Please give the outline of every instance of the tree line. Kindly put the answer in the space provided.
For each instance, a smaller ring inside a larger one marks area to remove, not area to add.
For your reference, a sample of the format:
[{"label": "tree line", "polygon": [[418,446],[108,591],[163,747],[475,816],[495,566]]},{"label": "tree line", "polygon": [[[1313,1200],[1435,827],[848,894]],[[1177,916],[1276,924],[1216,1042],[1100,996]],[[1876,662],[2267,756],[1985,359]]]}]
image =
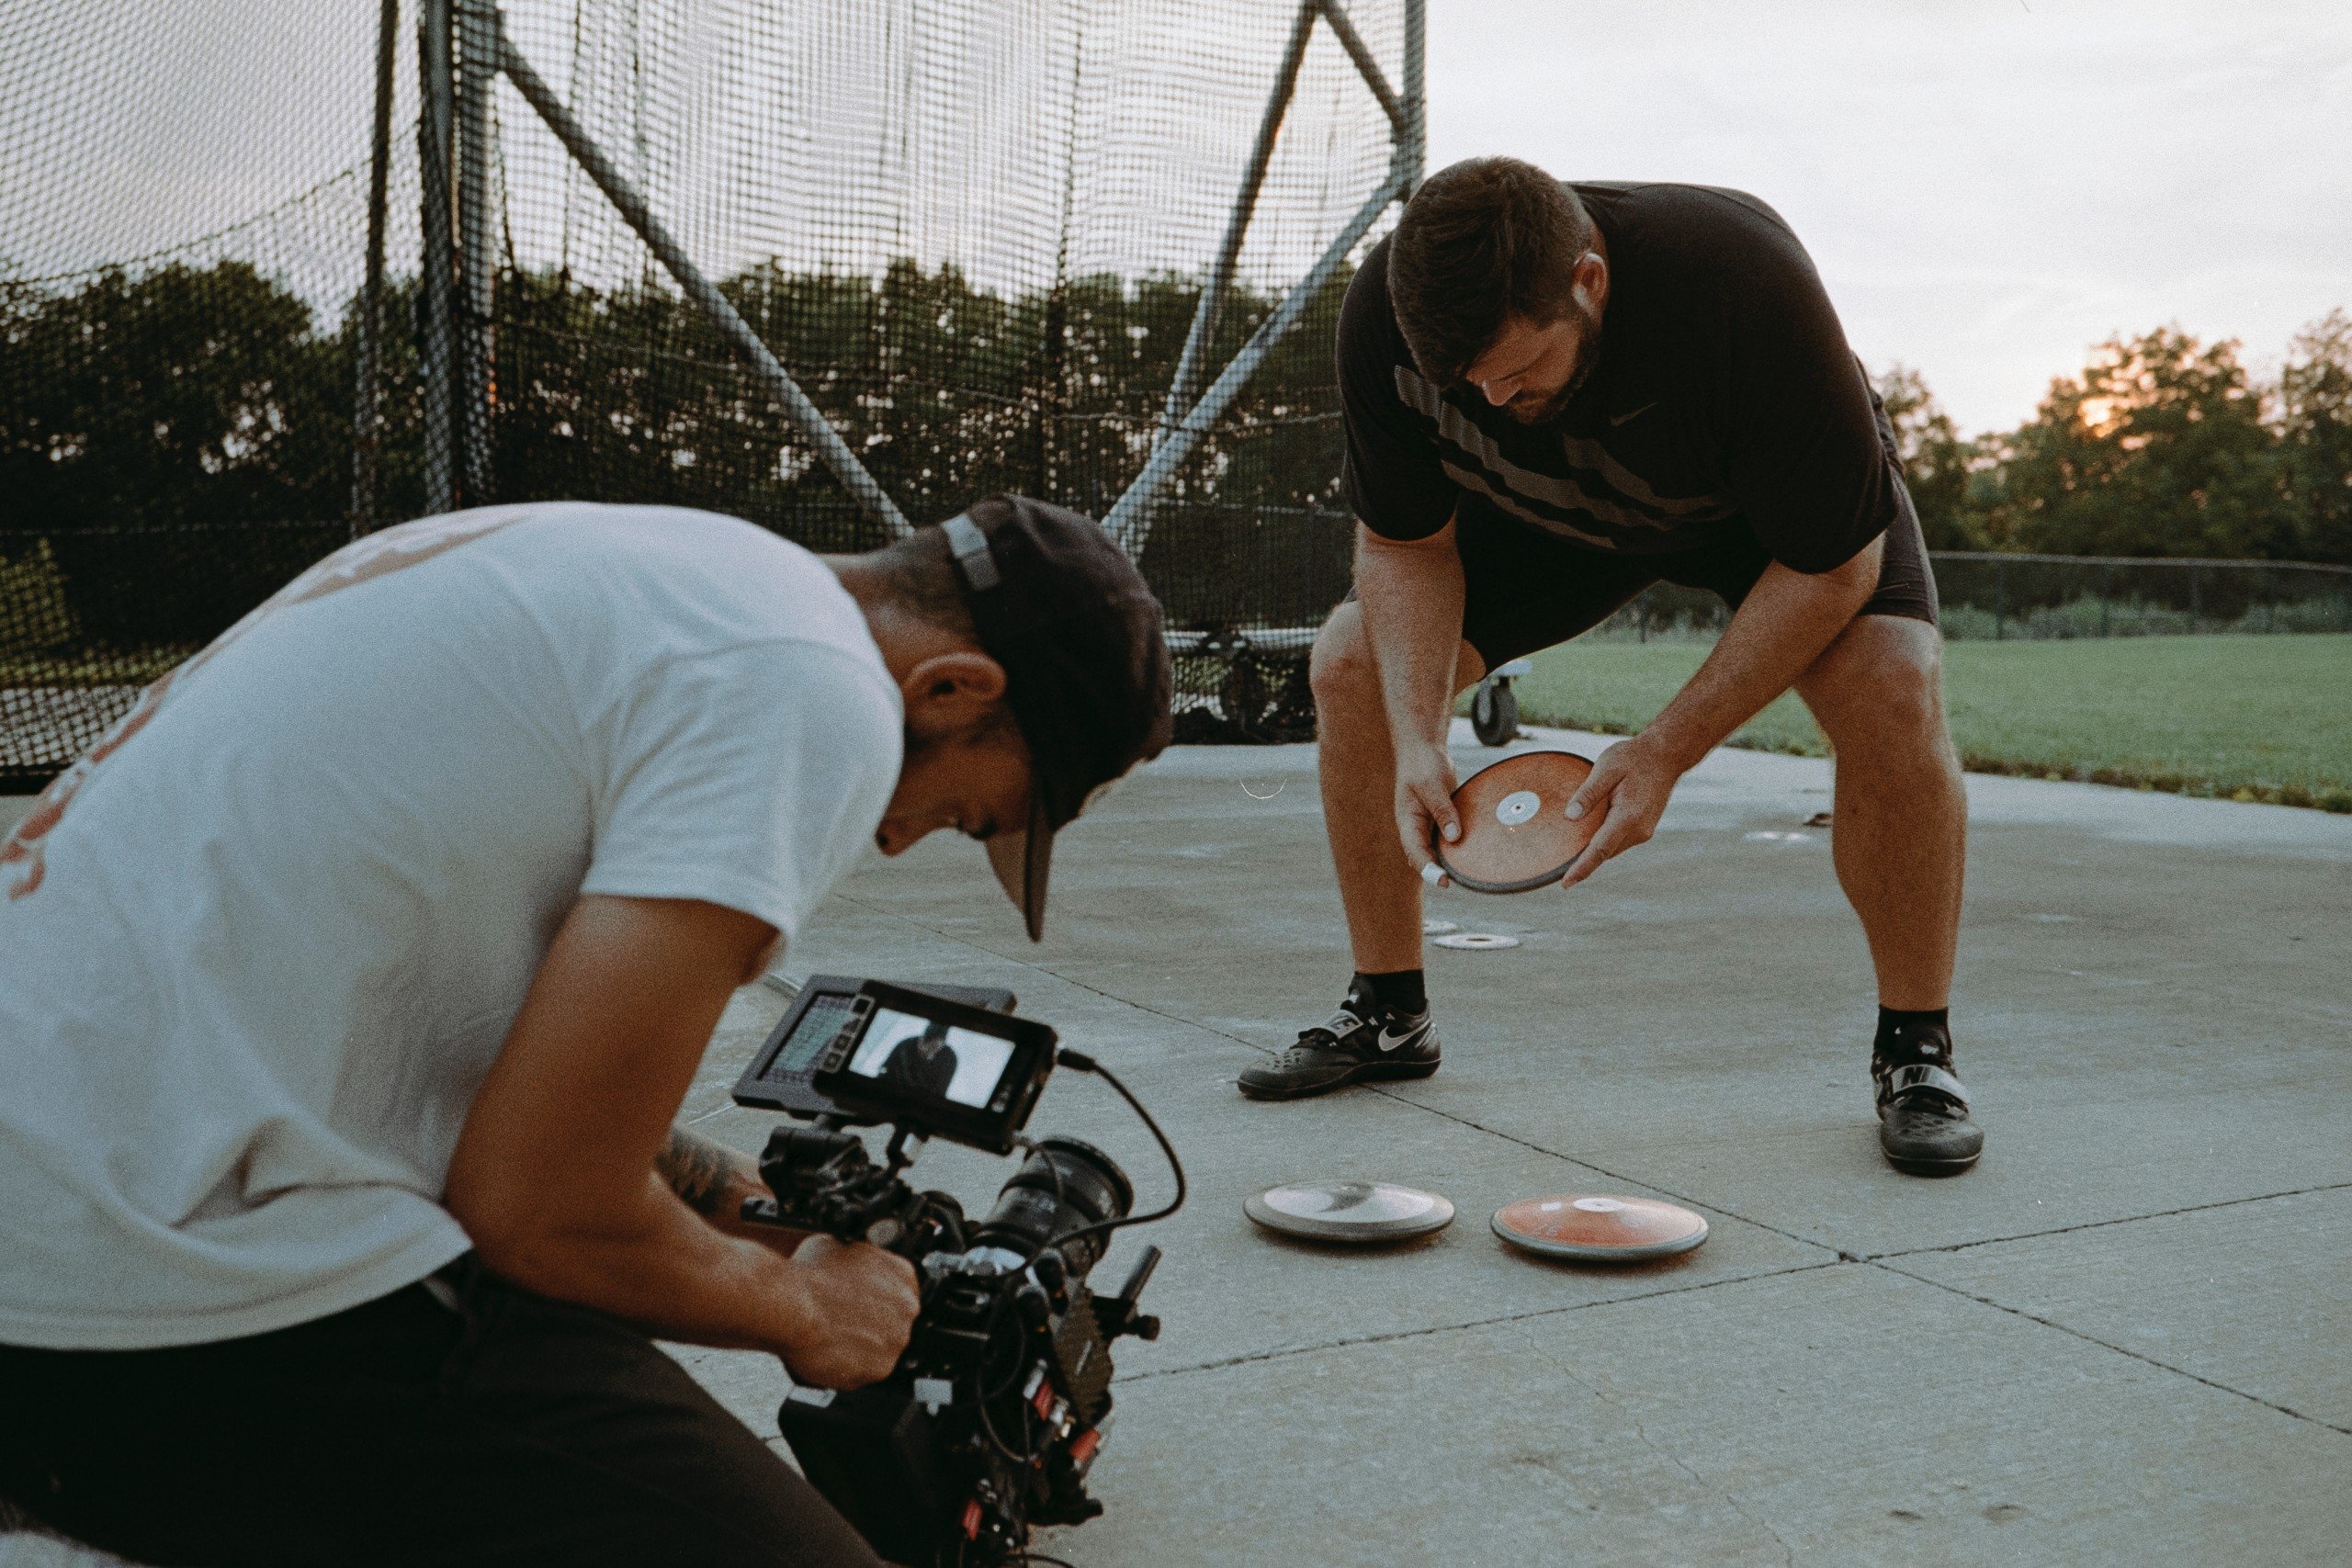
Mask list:
[{"label": "tree line", "polygon": [[2352,317],[2337,309],[2295,335],[2277,380],[2251,376],[2234,339],[2205,344],[2175,324],[2098,344],[2080,374],[2054,378],[2032,418],[2013,430],[1962,437],[1919,373],[1897,365],[1877,379],[1896,429],[1910,486],[1931,548],[2112,556],[2292,559],[2352,564]]},{"label": "tree line", "polygon": [[[107,272],[62,291],[0,283],[0,530],[340,523],[350,513],[356,311],[348,305],[328,318],[249,262]],[[2352,318],[2337,310],[2296,336],[2276,381],[2254,378],[2233,341],[2205,344],[2174,325],[2099,344],[2080,374],[2057,378],[2031,419],[2014,430],[1963,438],[1917,371],[1896,366],[1879,378],[1932,547],[2352,561]],[[899,261],[878,276],[756,266],[722,286],[911,517],[943,516],[977,492],[1011,488],[1104,511],[1145,460],[1198,295],[1188,278],[1093,276],[1023,292],[982,288],[956,269]],[[504,276],[498,292],[493,495],[498,501],[572,495],[703,506],[750,517],[825,548],[867,542],[871,532],[700,314],[655,280],[596,289],[558,272]],[[1346,553],[1308,538],[1336,508],[1340,431],[1329,349],[1345,272],[1265,364],[1177,485],[1154,576],[1206,601],[1237,573],[1306,572],[1321,602]],[[392,520],[424,509],[424,424],[413,280],[387,290],[379,517]],[[1275,301],[1245,288],[1232,301],[1206,363],[1220,367]]]}]

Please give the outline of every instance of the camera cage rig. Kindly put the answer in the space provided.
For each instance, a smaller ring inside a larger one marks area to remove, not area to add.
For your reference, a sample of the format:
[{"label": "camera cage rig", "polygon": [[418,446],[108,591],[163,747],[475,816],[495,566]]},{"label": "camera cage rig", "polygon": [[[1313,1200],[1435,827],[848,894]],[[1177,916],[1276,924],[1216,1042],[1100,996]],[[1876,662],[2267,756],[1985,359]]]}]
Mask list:
[{"label": "camera cage rig", "polygon": [[[1156,1339],[1160,1325],[1137,1303],[1162,1255],[1148,1246],[1114,1294],[1095,1295],[1086,1280],[1116,1228],[1164,1219],[1185,1201],[1185,1172],[1162,1130],[1125,1085],[1090,1056],[1060,1046],[1049,1026],[1013,1016],[1011,992],[907,986],[821,974],[810,977],[734,1088],[738,1104],[783,1111],[811,1125],[775,1127],[760,1163],[772,1197],[746,1201],[743,1219],[874,1242],[917,1264],[923,1303],[906,1353],[888,1380],[853,1391],[795,1387],[778,1412],[778,1426],[810,1480],[884,1557],[907,1563],[980,1565],[1022,1558],[1032,1525],[1079,1523],[1102,1511],[1083,1484],[1110,1422],[1111,1341],[1125,1335]],[[1100,1075],[1144,1122],[1170,1162],[1177,1190],[1164,1208],[1136,1216],[1132,1184],[1107,1154],[1073,1137],[1027,1138],[1021,1131],[1055,1065]],[[901,1176],[933,1134],[994,1153],[1029,1152],[986,1219],[971,1224],[952,1195],[914,1190]],[[971,1052],[973,1074],[930,1060],[932,1082],[888,1066],[910,1039],[909,1020],[920,1022],[922,1042]],[[876,1163],[855,1127],[889,1125],[886,1156]]]}]

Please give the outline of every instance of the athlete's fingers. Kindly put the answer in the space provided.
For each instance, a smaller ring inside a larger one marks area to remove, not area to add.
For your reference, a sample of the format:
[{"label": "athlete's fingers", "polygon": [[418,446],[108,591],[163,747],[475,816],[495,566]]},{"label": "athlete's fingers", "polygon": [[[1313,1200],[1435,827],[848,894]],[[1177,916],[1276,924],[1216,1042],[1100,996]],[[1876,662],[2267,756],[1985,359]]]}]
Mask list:
[{"label": "athlete's fingers", "polygon": [[1566,816],[1572,819],[1579,819],[1612,795],[1625,771],[1617,758],[1618,747],[1613,746],[1602,754],[1571,797],[1565,809]]},{"label": "athlete's fingers", "polygon": [[1450,790],[1441,787],[1421,797],[1440,835],[1446,843],[1459,842],[1462,831],[1460,818]]},{"label": "athlete's fingers", "polygon": [[1436,815],[1435,804],[1450,805],[1450,799],[1439,794],[1433,805],[1431,790],[1408,783],[1399,793],[1396,809],[1396,819],[1401,840],[1409,862],[1418,868],[1425,868],[1433,863],[1436,837],[1443,830]]},{"label": "athlete's fingers", "polygon": [[1656,815],[1630,798],[1630,792],[1620,790],[1611,793],[1609,813],[1595,836],[1572,864],[1561,882],[1564,887],[1574,886],[1589,876],[1601,864],[1617,854],[1647,840],[1652,835]]}]

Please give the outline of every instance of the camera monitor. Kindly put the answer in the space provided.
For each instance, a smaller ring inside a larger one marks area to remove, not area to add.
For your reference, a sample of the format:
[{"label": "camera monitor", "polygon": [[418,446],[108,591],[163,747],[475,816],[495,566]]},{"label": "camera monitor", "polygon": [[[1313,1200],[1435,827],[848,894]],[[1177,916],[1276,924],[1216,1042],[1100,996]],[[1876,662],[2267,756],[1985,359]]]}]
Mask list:
[{"label": "camera monitor", "polygon": [[[731,1090],[734,1100],[746,1107],[784,1111],[802,1118],[844,1112],[808,1081],[816,1063],[849,1018],[853,1002],[866,981],[861,977],[818,973],[803,983],[792,1003]],[[936,998],[1003,1013],[1012,1013],[1017,1000],[1010,990],[944,986],[905,987]]]},{"label": "camera monitor", "polygon": [[1046,1024],[963,1005],[880,981],[867,981],[851,1001],[848,1015],[811,1070],[810,1084],[853,1115],[866,1115],[999,1153],[1008,1153],[1050,1072],[1057,1036]]},{"label": "camera monitor", "polygon": [[909,987],[821,976],[813,979],[734,1091],[738,1103],[784,1110],[803,1116],[831,1114],[854,1122],[885,1122],[999,1153],[1009,1152],[1051,1069],[1057,1036],[1048,1026],[1008,1014],[992,1009]]}]

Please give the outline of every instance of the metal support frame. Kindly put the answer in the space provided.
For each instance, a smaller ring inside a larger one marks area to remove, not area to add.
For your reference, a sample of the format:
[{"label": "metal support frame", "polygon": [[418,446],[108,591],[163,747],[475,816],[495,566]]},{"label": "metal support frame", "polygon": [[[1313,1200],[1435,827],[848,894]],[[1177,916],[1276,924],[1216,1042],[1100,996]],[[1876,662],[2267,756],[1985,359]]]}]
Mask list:
[{"label": "metal support frame", "polygon": [[456,506],[458,457],[454,397],[456,336],[452,297],[455,265],[450,175],[454,126],[452,35],[450,0],[419,0],[420,109],[418,122],[421,199],[421,374],[424,428],[424,504],[427,513],[446,513]]},{"label": "metal support frame", "polygon": [[[1105,517],[1104,527],[1131,558],[1140,559],[1161,494],[1275,346],[1293,330],[1346,258],[1390,203],[1409,195],[1421,175],[1424,133],[1423,66],[1424,0],[1407,0],[1403,96],[1392,89],[1338,0],[1303,0],[1216,265],[1204,287],[1168,400],[1160,436],[1144,468]],[[1306,44],[1317,17],[1329,25],[1391,122],[1393,144],[1391,165],[1379,186],[1195,403],[1183,410],[1201,357],[1207,350],[1293,91]]]},{"label": "metal support frame", "polygon": [[526,60],[493,12],[499,63],[504,73],[624,220],[783,406],[795,429],[807,440],[865,514],[896,537],[912,533],[911,525],[839,434],[733,306],[686,255],[639,192],[613,164]]},{"label": "metal support frame", "polygon": [[373,530],[381,428],[380,390],[381,296],[384,274],[391,120],[400,0],[381,0],[372,136],[366,266],[356,324],[354,426],[353,486],[349,517],[350,536],[355,539]]},{"label": "metal support frame", "polygon": [[1272,93],[1268,100],[1238,196],[1231,213],[1216,262],[1205,282],[1169,390],[1162,420],[1162,439],[1174,429],[1191,407],[1199,378],[1200,364],[1215,337],[1238,261],[1279,132],[1295,92],[1296,80],[1323,0],[1302,0]]},{"label": "metal support frame", "polygon": [[457,48],[456,113],[457,307],[455,312],[458,378],[455,398],[463,503],[479,506],[493,499],[494,305],[497,265],[492,186],[493,85],[498,73],[500,24],[495,0],[454,0],[454,31]]}]

